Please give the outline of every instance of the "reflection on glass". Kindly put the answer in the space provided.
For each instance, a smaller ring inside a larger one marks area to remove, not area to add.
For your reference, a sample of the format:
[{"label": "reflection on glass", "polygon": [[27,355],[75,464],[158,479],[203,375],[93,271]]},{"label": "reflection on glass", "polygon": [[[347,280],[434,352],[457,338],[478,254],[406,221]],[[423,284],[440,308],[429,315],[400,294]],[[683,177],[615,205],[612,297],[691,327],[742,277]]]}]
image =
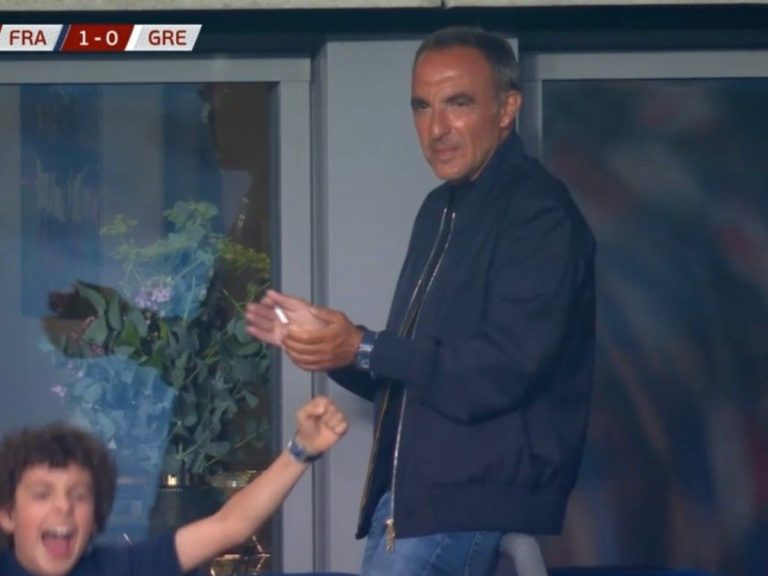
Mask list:
[{"label": "reflection on glass", "polygon": [[25,256],[22,260],[23,285],[22,306],[26,314],[39,315],[45,311],[46,294],[58,284],[65,282],[74,273],[86,278],[100,268],[101,246],[98,234],[102,211],[101,166],[99,151],[101,122],[98,109],[99,89],[92,86],[54,86],[20,88],[19,112],[21,123],[20,145],[21,149],[20,187],[24,233],[22,239]]},{"label": "reflection on glass", "polygon": [[[1,243],[7,262],[0,300],[5,330],[0,333],[0,346],[10,353],[2,365],[6,384],[0,388],[0,432],[53,419],[71,419],[91,429],[113,449],[121,470],[118,497],[107,537],[132,541],[175,524],[169,512],[184,502],[183,515],[195,514],[188,502],[222,502],[222,493],[180,500],[179,489],[194,483],[197,490],[217,492],[206,480],[218,473],[262,468],[269,459],[268,357],[263,346],[245,334],[239,310],[248,299],[256,297],[269,282],[268,84],[128,85],[48,85],[0,86],[0,123],[10,128],[0,133],[5,157],[0,162],[4,192],[0,197]],[[178,482],[174,489],[157,492],[157,486],[172,475]],[[268,547],[269,528],[265,528],[260,542]]]},{"label": "reflection on glass", "polygon": [[[209,571],[212,576],[245,576],[262,573],[268,567],[271,555],[269,549],[260,543],[263,538],[262,529],[255,533],[245,542],[230,552],[219,557],[212,562]],[[255,471],[245,471],[241,472],[227,472],[218,474],[211,478],[210,484],[222,490],[227,499],[244,487],[259,474]]]},{"label": "reflection on glass", "polygon": [[598,348],[594,402],[588,446],[578,487],[571,504],[564,537],[547,544],[552,563],[664,566],[709,569],[723,574],[755,576],[768,573],[768,386],[768,358],[764,347],[768,313],[768,137],[768,80],[748,80],[544,82],[543,98],[543,160],[571,186],[598,239]]}]

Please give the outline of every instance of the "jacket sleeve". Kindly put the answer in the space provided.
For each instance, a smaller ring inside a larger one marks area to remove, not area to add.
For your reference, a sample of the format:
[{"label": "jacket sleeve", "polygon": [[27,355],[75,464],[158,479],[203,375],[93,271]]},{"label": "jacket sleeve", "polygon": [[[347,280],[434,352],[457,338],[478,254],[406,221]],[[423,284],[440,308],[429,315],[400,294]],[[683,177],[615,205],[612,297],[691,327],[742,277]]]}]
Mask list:
[{"label": "jacket sleeve", "polygon": [[331,378],[344,388],[366,400],[372,401],[374,397],[376,386],[376,380],[370,374],[350,365],[329,371],[328,374]]},{"label": "jacket sleeve", "polygon": [[524,206],[514,206],[507,217],[495,247],[486,285],[485,302],[480,319],[473,328],[455,332],[455,336],[416,336],[414,340],[405,339],[388,330],[379,334],[372,355],[372,369],[377,375],[404,381],[408,390],[413,390],[422,403],[449,418],[468,423],[480,421],[521,406],[557,357],[558,350],[565,338],[579,338],[581,329],[586,337],[593,326],[571,326],[573,303],[584,286],[592,287],[594,245],[591,234],[578,213],[558,196],[549,194],[529,194]]}]

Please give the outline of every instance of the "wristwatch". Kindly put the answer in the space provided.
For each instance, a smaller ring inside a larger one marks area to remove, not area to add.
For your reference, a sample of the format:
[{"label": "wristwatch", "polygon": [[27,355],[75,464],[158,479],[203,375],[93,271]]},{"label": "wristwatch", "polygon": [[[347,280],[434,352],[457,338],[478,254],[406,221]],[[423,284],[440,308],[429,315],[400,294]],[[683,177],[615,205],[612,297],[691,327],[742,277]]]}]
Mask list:
[{"label": "wristwatch", "polygon": [[363,336],[358,347],[355,358],[355,366],[362,370],[370,372],[371,370],[371,356],[378,333],[367,329],[368,328],[360,327],[363,331]]},{"label": "wristwatch", "polygon": [[287,446],[287,450],[294,459],[301,463],[310,463],[315,461],[321,457],[323,453],[309,454],[304,446],[299,443],[295,435],[294,438],[290,440]]}]

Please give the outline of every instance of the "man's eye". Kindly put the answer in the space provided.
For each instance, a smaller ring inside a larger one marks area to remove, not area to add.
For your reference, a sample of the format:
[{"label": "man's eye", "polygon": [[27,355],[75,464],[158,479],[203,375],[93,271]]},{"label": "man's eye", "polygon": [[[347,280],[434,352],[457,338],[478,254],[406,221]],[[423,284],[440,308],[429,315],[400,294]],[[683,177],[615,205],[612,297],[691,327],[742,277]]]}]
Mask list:
[{"label": "man's eye", "polygon": [[47,498],[50,492],[46,491],[31,491],[31,496],[33,500],[43,500]]},{"label": "man's eye", "polygon": [[77,502],[88,502],[91,500],[91,496],[90,492],[84,491],[80,491],[73,493],[72,498]]}]

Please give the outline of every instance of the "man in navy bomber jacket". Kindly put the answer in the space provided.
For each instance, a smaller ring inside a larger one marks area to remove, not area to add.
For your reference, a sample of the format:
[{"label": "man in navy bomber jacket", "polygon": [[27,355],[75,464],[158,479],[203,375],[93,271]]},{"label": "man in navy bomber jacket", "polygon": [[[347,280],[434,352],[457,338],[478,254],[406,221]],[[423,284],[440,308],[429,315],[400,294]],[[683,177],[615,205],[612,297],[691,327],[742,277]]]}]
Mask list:
[{"label": "man in navy bomber jacket", "polygon": [[307,370],[326,370],[341,386],[375,403],[374,439],[357,536],[367,536],[362,576],[429,574],[491,574],[502,532],[556,533],[561,530],[568,498],[578,475],[589,411],[595,337],[594,239],[565,186],[525,153],[513,125],[521,103],[516,59],[507,41],[501,36],[470,28],[448,28],[428,36],[417,51],[413,66],[411,107],[422,150],[436,175],[446,182],[428,194],[417,216],[385,329],[377,332],[355,325],[340,311],[315,307],[302,300],[271,291],[246,313],[252,335],[281,347],[296,365]]}]

